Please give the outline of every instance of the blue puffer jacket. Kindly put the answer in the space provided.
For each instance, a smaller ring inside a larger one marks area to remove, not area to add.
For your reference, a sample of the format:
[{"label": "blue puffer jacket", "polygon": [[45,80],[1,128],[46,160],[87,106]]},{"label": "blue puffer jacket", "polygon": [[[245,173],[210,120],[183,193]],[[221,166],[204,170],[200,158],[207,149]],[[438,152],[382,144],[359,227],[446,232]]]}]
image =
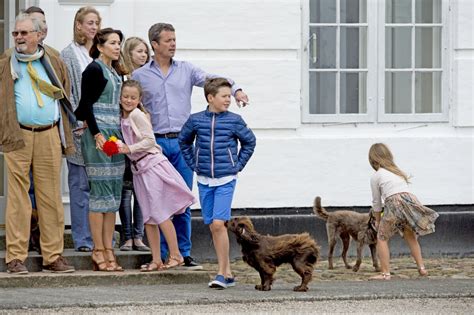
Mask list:
[{"label": "blue puffer jacket", "polygon": [[[234,175],[242,170],[252,155],[256,144],[256,139],[253,133],[247,126],[241,116],[231,112],[214,113],[207,110],[200,112],[191,115],[183,127],[180,134],[179,143],[182,153],[189,167],[198,174],[212,178],[218,178],[230,175]],[[238,142],[240,142],[240,151],[238,148]]]}]

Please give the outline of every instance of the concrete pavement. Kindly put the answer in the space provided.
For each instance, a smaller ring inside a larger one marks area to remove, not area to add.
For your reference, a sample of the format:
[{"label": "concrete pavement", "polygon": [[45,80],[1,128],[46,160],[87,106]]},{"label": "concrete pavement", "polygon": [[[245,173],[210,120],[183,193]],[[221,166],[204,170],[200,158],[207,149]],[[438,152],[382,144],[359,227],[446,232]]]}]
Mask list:
[{"label": "concrete pavement", "polygon": [[25,309],[58,309],[68,307],[90,308],[103,307],[138,306],[155,305],[159,311],[159,305],[212,305],[226,303],[242,304],[268,302],[286,302],[337,301],[358,301],[386,299],[464,298],[471,300],[474,296],[474,279],[444,279],[438,280],[420,279],[418,280],[363,281],[315,281],[310,284],[310,291],[303,293],[292,292],[292,285],[277,280],[272,291],[262,292],[254,290],[254,285],[246,284],[239,284],[235,287],[224,290],[216,290],[208,288],[206,283],[202,283],[175,285],[129,285],[59,288],[6,288],[0,289],[0,304],[3,310]]}]

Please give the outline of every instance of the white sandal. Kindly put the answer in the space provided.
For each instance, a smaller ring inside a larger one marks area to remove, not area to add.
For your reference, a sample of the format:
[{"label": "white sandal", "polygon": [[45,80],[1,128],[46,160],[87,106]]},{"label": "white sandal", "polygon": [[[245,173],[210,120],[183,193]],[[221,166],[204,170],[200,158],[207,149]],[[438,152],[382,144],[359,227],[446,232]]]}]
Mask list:
[{"label": "white sandal", "polygon": [[425,267],[426,266],[422,266],[418,268],[419,275],[424,277],[427,276],[428,276],[428,272]]},{"label": "white sandal", "polygon": [[382,273],[378,275],[370,277],[368,280],[370,281],[373,280],[391,280],[391,275],[388,271],[388,273]]}]

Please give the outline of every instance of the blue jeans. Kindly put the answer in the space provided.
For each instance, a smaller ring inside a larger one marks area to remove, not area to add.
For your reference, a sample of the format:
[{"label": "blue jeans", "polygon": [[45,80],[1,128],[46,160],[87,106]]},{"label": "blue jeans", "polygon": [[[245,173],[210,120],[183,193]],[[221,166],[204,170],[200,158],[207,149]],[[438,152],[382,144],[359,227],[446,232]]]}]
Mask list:
[{"label": "blue jeans", "polygon": [[120,239],[122,244],[129,240],[134,239],[143,239],[144,227],[143,217],[142,215],[137,198],[134,195],[133,212],[133,224],[132,221],[132,212],[131,199],[134,194],[133,188],[124,186],[122,190],[121,204],[120,205],[119,212],[121,223],[121,237]]},{"label": "blue jeans", "polygon": [[67,161],[68,169],[68,181],[70,196],[71,229],[74,246],[76,250],[80,247],[84,247],[93,248],[93,243],[90,231],[89,220],[89,186],[88,179],[85,167],[68,162]]},{"label": "blue jeans", "polygon": [[[161,146],[163,153],[183,178],[189,188],[192,189],[193,179],[193,172],[186,163],[181,153],[177,138],[172,139],[164,138],[156,138],[156,142]],[[183,214],[175,215],[172,220],[173,223],[176,230],[178,245],[181,255],[184,257],[190,256],[192,244],[191,239],[191,212],[189,206]],[[161,233],[161,256],[163,259],[167,257],[168,253],[168,247],[164,237]]]}]

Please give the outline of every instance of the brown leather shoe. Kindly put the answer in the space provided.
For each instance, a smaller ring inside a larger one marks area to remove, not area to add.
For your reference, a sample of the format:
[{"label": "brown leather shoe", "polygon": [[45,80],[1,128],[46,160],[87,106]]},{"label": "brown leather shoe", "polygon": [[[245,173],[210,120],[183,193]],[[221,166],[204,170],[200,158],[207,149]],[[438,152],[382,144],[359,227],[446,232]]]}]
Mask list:
[{"label": "brown leather shoe", "polygon": [[48,265],[44,266],[43,267],[43,272],[59,273],[71,273],[75,271],[75,270],[74,266],[68,264],[67,260],[62,256],[59,256],[54,262]]},{"label": "brown leather shoe", "polygon": [[18,259],[14,259],[8,263],[7,264],[7,271],[8,273],[21,275],[24,274],[28,274],[28,270],[22,261]]}]

